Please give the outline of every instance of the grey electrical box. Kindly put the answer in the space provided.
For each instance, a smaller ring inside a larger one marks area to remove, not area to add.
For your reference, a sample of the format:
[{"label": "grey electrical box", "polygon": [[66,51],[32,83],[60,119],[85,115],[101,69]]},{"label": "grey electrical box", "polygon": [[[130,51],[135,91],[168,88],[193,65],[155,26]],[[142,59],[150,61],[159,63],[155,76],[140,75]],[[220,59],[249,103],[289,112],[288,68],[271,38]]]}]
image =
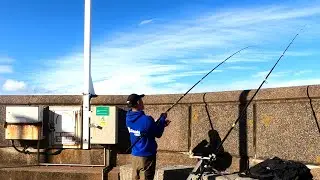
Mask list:
[{"label": "grey electrical box", "polygon": [[116,144],[118,141],[118,110],[116,106],[91,106],[91,122],[90,124],[91,144]]},{"label": "grey electrical box", "polygon": [[35,123],[39,123],[43,121],[43,110],[41,107],[35,106],[7,106],[6,109],[6,122],[9,123],[26,123],[30,124]]}]

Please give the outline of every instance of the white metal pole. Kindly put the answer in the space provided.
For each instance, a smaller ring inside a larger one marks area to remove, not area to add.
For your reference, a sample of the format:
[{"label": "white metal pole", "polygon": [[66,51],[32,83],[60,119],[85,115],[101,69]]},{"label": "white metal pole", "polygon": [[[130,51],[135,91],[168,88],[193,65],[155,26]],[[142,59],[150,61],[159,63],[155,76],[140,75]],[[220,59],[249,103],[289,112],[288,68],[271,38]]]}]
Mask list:
[{"label": "white metal pole", "polygon": [[83,104],[83,118],[82,129],[83,127],[82,136],[82,149],[90,149],[90,126],[89,128],[91,111],[90,104],[90,85],[91,63],[91,0],[85,0],[85,4],[84,23],[84,83]]}]

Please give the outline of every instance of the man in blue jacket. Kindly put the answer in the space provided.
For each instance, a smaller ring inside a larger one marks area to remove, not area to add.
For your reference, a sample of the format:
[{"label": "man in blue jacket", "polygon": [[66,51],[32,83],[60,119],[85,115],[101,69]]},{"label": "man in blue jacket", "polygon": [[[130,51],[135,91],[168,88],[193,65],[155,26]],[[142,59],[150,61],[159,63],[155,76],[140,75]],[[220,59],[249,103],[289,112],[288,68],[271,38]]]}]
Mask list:
[{"label": "man in blue jacket", "polygon": [[164,128],[171,122],[166,119],[168,114],[162,113],[157,123],[153,118],[154,117],[149,116],[144,113],[144,105],[142,99],[145,95],[130,94],[127,100],[127,104],[130,109],[127,113],[126,118],[126,125],[130,134],[130,140],[132,145],[133,145],[131,153],[133,157],[132,161],[133,169],[133,180],[137,180],[141,179],[146,180],[153,180],[154,178],[156,164],[157,144],[155,138],[160,138],[164,132]]}]

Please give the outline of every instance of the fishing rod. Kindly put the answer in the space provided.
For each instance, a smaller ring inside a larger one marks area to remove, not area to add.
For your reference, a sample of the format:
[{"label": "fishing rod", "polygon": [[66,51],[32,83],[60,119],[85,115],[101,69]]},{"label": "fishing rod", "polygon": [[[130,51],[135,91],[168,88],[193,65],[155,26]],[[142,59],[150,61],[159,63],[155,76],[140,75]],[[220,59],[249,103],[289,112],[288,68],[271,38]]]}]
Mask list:
[{"label": "fishing rod", "polygon": [[231,55],[223,61],[220,63],[210,71],[204,76],[195,84],[184,94],[166,111],[164,112],[167,113],[173,108],[173,107],[179,103],[179,101],[183,99],[183,97],[184,97],[198,84],[205,78],[213,71],[226,61],[236,54],[240,52],[245,49],[249,48],[251,46],[247,46],[247,47],[241,49]]},{"label": "fishing rod", "polygon": [[[244,109],[242,111],[240,115],[232,125],[228,132],[221,142],[219,144],[215,152],[219,152],[219,151],[223,144],[234,128],[240,119],[241,120],[243,118],[249,105],[252,101],[263,85],[281,59],[284,55],[285,53],[288,49],[299,34],[302,31],[303,27],[294,37],[292,40],[283,52],[282,54],[276,62],[263,81],[260,85],[259,87],[246,105]],[[200,172],[200,176],[196,179],[200,180],[201,179],[203,172],[204,174],[204,169]],[[212,156],[209,161],[210,163],[213,159],[213,158]]]},{"label": "fishing rod", "polygon": [[[241,49],[231,55],[216,66],[211,70],[204,76],[195,84],[185,93],[169,108],[164,112],[167,113],[183,99],[191,90],[205,78],[217,68],[225,62],[236,54],[250,47],[251,46],[247,46],[247,47]],[[145,135],[143,133],[126,151],[127,154],[129,150]],[[159,118],[156,123],[157,123],[157,125],[160,123]]]},{"label": "fishing rod", "polygon": [[251,98],[249,102],[247,103],[240,116],[233,124],[232,126],[226,135],[218,146],[216,153],[222,146],[222,145],[231,132],[234,128],[236,124],[237,124],[239,120],[243,118],[249,105],[252,101],[263,85],[266,81],[267,79],[270,75],[281,59],[284,55],[285,53],[299,34],[302,29],[300,29],[300,31],[296,34],[292,40],[286,48],[282,54],[274,65],[258,88],[255,93]]}]

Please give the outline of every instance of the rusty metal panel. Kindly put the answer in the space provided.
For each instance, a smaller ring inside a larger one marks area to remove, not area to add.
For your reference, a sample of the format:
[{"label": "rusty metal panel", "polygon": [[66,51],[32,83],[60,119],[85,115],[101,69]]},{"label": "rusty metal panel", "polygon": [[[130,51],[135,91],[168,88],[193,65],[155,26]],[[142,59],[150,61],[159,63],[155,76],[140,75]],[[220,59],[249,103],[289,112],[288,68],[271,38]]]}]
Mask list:
[{"label": "rusty metal panel", "polygon": [[5,134],[5,138],[7,139],[11,139],[30,140],[38,140],[39,136],[39,132],[40,134],[40,139],[42,139],[41,127],[42,126],[36,125],[16,124],[8,124],[6,127]]}]

